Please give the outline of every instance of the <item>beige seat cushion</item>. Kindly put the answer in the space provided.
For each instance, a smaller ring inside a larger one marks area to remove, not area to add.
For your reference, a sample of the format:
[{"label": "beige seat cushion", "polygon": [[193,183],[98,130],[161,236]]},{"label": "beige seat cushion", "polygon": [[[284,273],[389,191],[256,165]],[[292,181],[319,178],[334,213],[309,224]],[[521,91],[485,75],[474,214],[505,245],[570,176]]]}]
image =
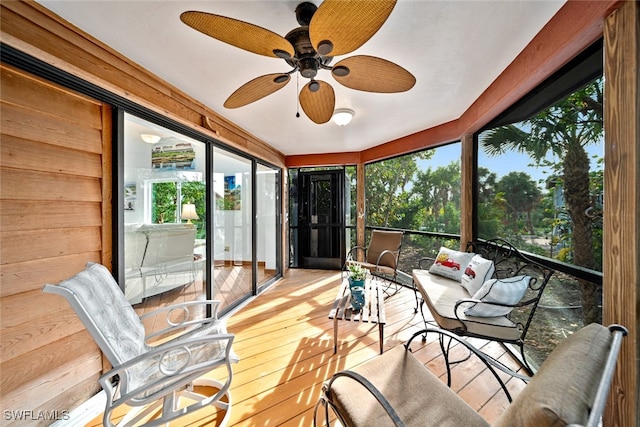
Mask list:
[{"label": "beige seat cushion", "polygon": [[591,324],[575,333],[560,343],[546,360],[531,381],[518,396],[503,415],[494,423],[494,427],[530,427],[563,426],[570,424],[585,425],[588,419],[591,404],[594,400],[602,370],[605,364],[611,343],[611,334],[606,327],[596,324]]},{"label": "beige seat cushion", "polygon": [[[417,287],[435,320],[442,329],[452,330],[465,327],[455,314],[455,304],[462,299],[470,299],[471,297],[467,291],[460,283],[450,279],[430,273],[426,270],[413,270],[413,279]],[[458,309],[459,318],[465,321],[468,334],[493,337],[507,341],[519,339],[522,332],[518,326],[505,316],[491,317],[480,317],[468,316],[464,314],[464,309]]]},{"label": "beige seat cushion", "polygon": [[362,267],[367,269],[372,272],[376,273],[380,273],[392,275],[396,272],[394,268],[382,265],[377,265],[366,262],[350,261],[349,260],[348,265],[359,265]]},{"label": "beige seat cushion", "polygon": [[[416,359],[411,353],[406,351],[403,346],[398,346],[352,370],[367,378],[389,401],[402,420],[407,426],[470,427],[478,426],[487,427],[486,421]],[[385,427],[394,424],[374,397],[361,385],[352,379],[339,376],[333,383],[332,390],[333,400],[344,417],[347,426]]]}]

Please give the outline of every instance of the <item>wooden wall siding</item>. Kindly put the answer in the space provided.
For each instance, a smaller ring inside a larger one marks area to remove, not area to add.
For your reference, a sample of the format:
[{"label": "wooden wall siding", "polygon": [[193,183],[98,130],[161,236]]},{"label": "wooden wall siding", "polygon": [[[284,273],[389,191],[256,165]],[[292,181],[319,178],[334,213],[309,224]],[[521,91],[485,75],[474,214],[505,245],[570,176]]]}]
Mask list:
[{"label": "wooden wall siding", "polygon": [[605,426],[640,426],[640,216],[638,212],[640,205],[640,63],[640,4],[634,1],[627,2],[607,19],[604,31],[605,37],[605,136],[605,197],[603,269],[604,279],[603,324],[620,323],[629,328],[629,336],[623,344],[608,406],[605,413]]},{"label": "wooden wall siding", "polygon": [[0,29],[3,42],[56,66],[61,69],[157,112],[252,155],[260,158],[280,167],[284,166],[284,155],[264,142],[235,125],[213,111],[94,38],[66,22],[35,2],[11,1],[0,4]]},{"label": "wooden wall siding", "polygon": [[[105,141],[110,139],[110,110],[99,102],[68,91],[3,64],[0,68],[0,369],[0,391],[3,420],[11,424],[4,416],[4,411],[38,410],[70,410],[99,390],[97,379],[102,369],[101,353],[75,314],[62,298],[40,292],[45,283],[55,283],[80,271],[88,261],[110,263],[110,241],[103,241],[104,230],[103,217],[111,218],[110,198],[103,203],[104,186],[110,187],[111,177],[102,175],[105,168],[111,169],[110,157],[104,158],[102,154]],[[50,421],[42,420],[35,424],[48,425]]]}]

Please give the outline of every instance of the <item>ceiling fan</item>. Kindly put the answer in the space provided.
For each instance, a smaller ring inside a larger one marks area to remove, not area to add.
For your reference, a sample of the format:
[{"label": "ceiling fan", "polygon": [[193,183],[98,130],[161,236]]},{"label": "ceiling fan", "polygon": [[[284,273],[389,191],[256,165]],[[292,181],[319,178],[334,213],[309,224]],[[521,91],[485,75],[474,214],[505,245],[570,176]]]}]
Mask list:
[{"label": "ceiling fan", "polygon": [[225,108],[238,108],[254,102],[283,88],[290,81],[292,73],[299,72],[301,76],[310,80],[300,91],[299,100],[304,112],[313,122],[320,124],[328,122],[332,116],[335,104],[335,95],[331,84],[315,78],[320,70],[328,70],[337,82],[351,89],[380,93],[391,93],[407,91],[415,85],[416,79],[412,74],[397,64],[375,56],[359,55],[348,57],[331,66],[333,57],[350,53],[360,47],[373,36],[388,18],[398,0],[326,0],[318,7],[310,2],[299,3],[295,11],[299,27],[292,30],[284,37],[264,28],[232,18],[198,11],[185,11],[179,18],[187,25],[211,37],[256,54],[283,59],[292,68],[289,72],[268,74],[256,78],[238,88],[224,103]]}]

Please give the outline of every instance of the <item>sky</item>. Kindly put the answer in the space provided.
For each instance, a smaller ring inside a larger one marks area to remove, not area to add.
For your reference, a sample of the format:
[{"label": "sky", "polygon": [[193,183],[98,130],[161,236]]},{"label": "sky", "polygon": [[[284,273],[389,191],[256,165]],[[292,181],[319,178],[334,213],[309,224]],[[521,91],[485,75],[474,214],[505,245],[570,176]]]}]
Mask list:
[{"label": "sky", "polygon": [[[523,171],[529,174],[535,182],[548,179],[548,174],[542,173],[546,170],[543,168],[530,167],[531,160],[528,155],[516,152],[509,153],[498,157],[490,157],[480,150],[478,163],[480,167],[484,167],[496,173],[498,179],[513,171]],[[435,149],[435,155],[429,160],[419,160],[418,163],[421,168],[436,168],[440,166],[446,165],[453,161],[460,161],[460,143],[454,143]],[[587,152],[591,158],[595,155],[601,158],[604,157],[603,144],[592,144],[587,147]],[[591,170],[595,170],[599,167],[592,158],[591,165]]]}]

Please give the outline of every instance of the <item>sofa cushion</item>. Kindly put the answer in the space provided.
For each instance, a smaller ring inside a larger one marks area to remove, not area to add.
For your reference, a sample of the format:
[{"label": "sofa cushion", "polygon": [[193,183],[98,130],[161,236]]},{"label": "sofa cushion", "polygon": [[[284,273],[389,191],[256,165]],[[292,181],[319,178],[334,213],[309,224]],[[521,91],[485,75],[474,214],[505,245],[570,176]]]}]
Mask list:
[{"label": "sofa cushion", "polygon": [[520,338],[522,330],[517,325],[505,316],[484,318],[465,315],[463,307],[458,307],[457,317],[455,310],[456,303],[463,299],[470,299],[471,297],[466,290],[457,281],[440,276],[431,274],[426,270],[415,269],[413,273],[414,282],[430,312],[440,327],[449,330],[464,329],[470,334],[495,337],[506,340],[514,340]]},{"label": "sofa cushion", "polygon": [[460,282],[464,270],[467,266],[472,258],[475,254],[470,252],[463,252],[441,247],[433,265],[430,267],[429,272],[433,274],[437,274]]},{"label": "sofa cushion", "polygon": [[461,277],[461,285],[468,291],[470,295],[474,295],[483,285],[488,280],[492,277],[495,271],[495,267],[493,261],[484,258],[480,255],[476,255],[471,258]]},{"label": "sofa cushion", "polygon": [[[530,276],[515,276],[510,278],[498,279],[491,279],[484,283],[482,287],[473,295],[473,299],[485,302],[509,305],[514,305],[518,303],[524,295],[530,280]],[[465,311],[465,315],[481,317],[489,317],[504,316],[508,314],[512,311],[513,307],[508,307],[497,305],[481,303],[471,303]]]}]

